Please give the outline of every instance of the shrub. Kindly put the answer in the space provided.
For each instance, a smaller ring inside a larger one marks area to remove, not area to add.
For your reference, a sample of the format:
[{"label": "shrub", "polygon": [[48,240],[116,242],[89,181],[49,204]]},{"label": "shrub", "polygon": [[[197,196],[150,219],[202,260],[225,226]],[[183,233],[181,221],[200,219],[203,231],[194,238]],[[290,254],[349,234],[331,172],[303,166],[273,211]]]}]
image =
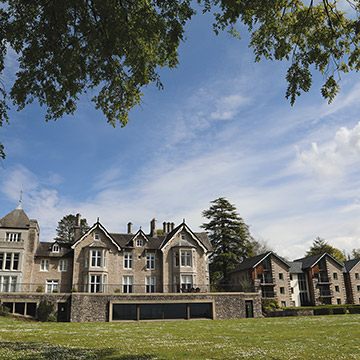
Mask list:
[{"label": "shrub", "polygon": [[8,307],[7,307],[2,304],[0,304],[0,316],[5,316],[5,317],[9,315],[9,311]]},{"label": "shrub", "polygon": [[280,308],[280,306],[278,300],[274,298],[275,299],[262,299],[262,311],[265,313],[271,312],[275,310]]},{"label": "shrub", "polygon": [[49,317],[52,312],[54,308],[54,304],[50,302],[49,302],[45,299],[40,302],[38,307],[37,310],[37,320],[44,322],[49,321]]},{"label": "shrub", "polygon": [[120,293],[122,291],[118,288],[113,291],[116,293]]},{"label": "shrub", "polygon": [[39,292],[37,293],[42,292],[44,291],[44,286],[40,285],[36,288],[36,292]]},{"label": "shrub", "polygon": [[71,289],[72,294],[73,293],[78,291],[77,288],[75,288],[75,287]]},{"label": "shrub", "polygon": [[57,322],[57,317],[55,315],[51,315],[48,317],[48,321],[51,322]]},{"label": "shrub", "polygon": [[346,314],[346,312],[347,308],[345,307],[335,307],[333,308],[333,312],[334,316],[336,314]]}]

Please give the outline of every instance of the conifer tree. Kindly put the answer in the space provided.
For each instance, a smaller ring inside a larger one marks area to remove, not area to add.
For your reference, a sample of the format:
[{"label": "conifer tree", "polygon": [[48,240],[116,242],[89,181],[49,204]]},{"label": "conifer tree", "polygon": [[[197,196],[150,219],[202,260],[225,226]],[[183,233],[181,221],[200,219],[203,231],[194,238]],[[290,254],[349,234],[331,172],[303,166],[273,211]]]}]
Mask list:
[{"label": "conifer tree", "polygon": [[208,223],[204,223],[202,227],[208,233],[213,249],[213,253],[210,264],[210,275],[212,284],[216,286],[220,289],[222,288],[226,289],[226,285],[230,283],[230,276],[229,272],[238,264],[246,258],[253,256],[253,247],[252,243],[253,239],[250,233],[249,227],[239,215],[234,205],[224,198],[221,197],[211,202],[210,208],[202,213],[204,217],[210,220]]},{"label": "conifer tree", "polygon": [[[56,229],[57,236],[56,236],[55,240],[59,241],[72,242],[76,240],[75,237],[75,229],[77,225],[77,220],[75,215],[71,214],[64,216],[58,223],[58,225]],[[80,222],[80,228],[81,234],[84,234],[89,228],[87,221],[84,217]]]}]

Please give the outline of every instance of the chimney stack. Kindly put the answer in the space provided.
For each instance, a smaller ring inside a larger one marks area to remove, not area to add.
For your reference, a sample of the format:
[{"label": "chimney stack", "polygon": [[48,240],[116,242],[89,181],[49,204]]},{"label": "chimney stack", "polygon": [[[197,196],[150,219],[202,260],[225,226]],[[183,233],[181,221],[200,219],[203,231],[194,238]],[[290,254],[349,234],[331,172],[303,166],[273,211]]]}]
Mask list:
[{"label": "chimney stack", "polygon": [[155,237],[157,237],[157,222],[155,218],[153,218],[150,223],[150,236]]},{"label": "chimney stack", "polygon": [[133,232],[133,226],[132,222],[129,222],[127,225],[127,230],[128,234],[132,234]]},{"label": "chimney stack", "polygon": [[81,233],[81,214],[79,213],[77,214],[76,215],[76,220],[75,233],[74,237],[75,235],[75,240],[79,239],[80,238],[82,234]]},{"label": "chimney stack", "polygon": [[165,222],[163,222],[163,230],[165,236],[167,233],[167,223]]}]

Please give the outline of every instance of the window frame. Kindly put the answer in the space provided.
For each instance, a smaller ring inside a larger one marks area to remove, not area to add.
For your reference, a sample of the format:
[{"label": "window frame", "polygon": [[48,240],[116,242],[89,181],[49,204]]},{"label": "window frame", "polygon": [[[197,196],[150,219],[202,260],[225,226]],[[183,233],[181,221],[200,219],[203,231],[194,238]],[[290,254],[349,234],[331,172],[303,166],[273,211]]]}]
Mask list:
[{"label": "window frame", "polygon": [[124,252],[124,257],[123,268],[127,270],[132,270],[133,268],[133,256],[132,252]]},{"label": "window frame", "polygon": [[122,287],[123,293],[133,293],[133,276],[131,275],[123,275],[123,282]]},{"label": "window frame", "polygon": [[145,282],[145,292],[148,293],[155,293],[156,287],[156,277],[154,276],[147,276]]},{"label": "window frame", "polygon": [[155,270],[155,253],[147,253],[146,256],[146,270]]},{"label": "window frame", "polygon": [[43,272],[48,272],[49,270],[50,263],[49,259],[41,259],[40,264],[40,271]]},{"label": "window frame", "polygon": [[61,259],[60,261],[59,259],[58,270],[60,272],[67,272],[67,260],[63,259]]},{"label": "window frame", "polygon": [[59,289],[59,280],[57,279],[47,279],[45,285],[46,285],[45,290],[46,293],[53,293],[55,291],[57,292]]}]

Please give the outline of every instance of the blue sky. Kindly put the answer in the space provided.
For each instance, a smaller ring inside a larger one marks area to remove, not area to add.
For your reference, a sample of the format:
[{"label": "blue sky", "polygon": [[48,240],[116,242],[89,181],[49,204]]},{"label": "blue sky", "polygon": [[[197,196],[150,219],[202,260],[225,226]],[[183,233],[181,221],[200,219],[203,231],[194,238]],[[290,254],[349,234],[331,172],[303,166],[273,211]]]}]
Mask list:
[{"label": "blue sky", "polygon": [[[360,82],[358,73],[348,74],[341,79],[342,91],[330,106],[319,94],[323,78],[316,74],[311,92],[302,95],[292,107],[285,98],[287,63],[263,61],[255,64],[245,31],[241,42],[225,33],[214,36],[210,17],[199,15],[187,27],[187,41],[180,45],[180,65],[175,70],[161,69],[160,73],[165,89],[159,92],[153,85],[145,89],[142,105],[131,111],[129,124],[124,128],[111,128],[100,111],[94,110],[90,94],[82,97],[75,115],[48,123],[44,122],[44,110],[35,103],[21,112],[11,111],[9,124],[0,129],[0,137],[6,147],[7,157],[0,167],[0,218],[17,206],[20,190],[23,190],[23,208],[30,217],[39,220],[41,241],[52,241],[58,220],[67,214],[80,212],[90,225],[99,217],[102,224],[111,232],[125,232],[127,222],[132,221],[135,227],[149,231],[149,221],[155,216],[160,227],[163,221],[181,222],[183,218],[196,231],[205,220],[200,213],[210,206],[210,201],[222,196],[234,204],[256,238],[264,240],[278,253],[290,259],[303,256],[316,236],[324,237],[331,245],[347,251],[360,247],[360,127],[359,106]],[[5,79],[11,79],[16,64],[10,55]]]}]

